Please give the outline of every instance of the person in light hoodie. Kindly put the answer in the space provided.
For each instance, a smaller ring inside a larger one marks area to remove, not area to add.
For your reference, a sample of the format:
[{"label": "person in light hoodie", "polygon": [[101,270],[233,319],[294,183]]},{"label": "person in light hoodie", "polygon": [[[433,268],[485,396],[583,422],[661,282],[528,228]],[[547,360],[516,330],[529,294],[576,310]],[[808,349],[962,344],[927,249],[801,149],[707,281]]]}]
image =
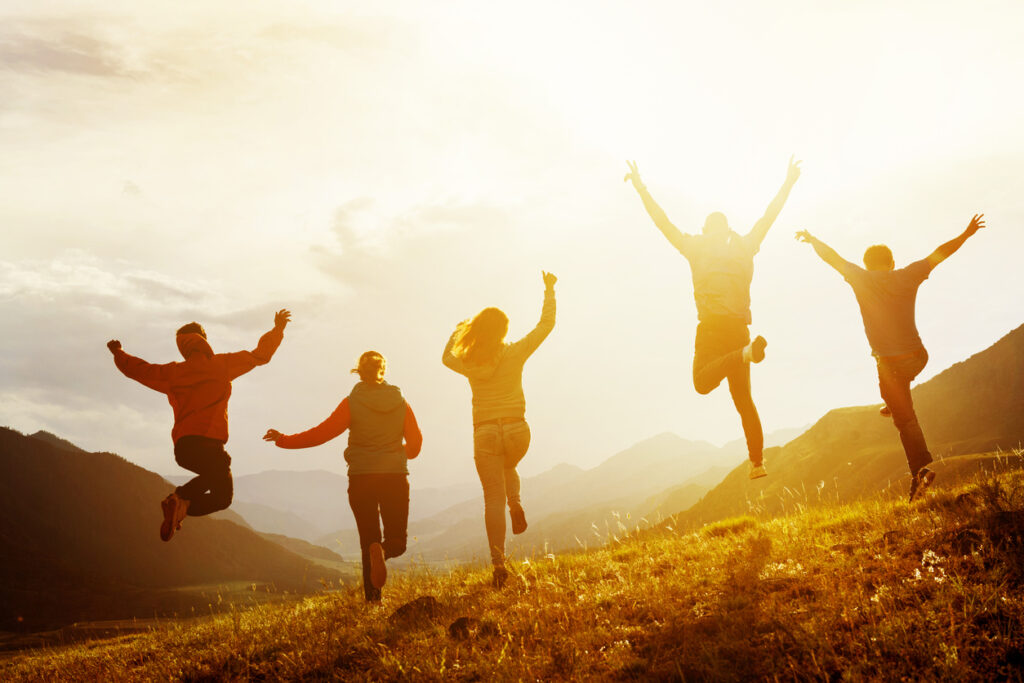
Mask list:
[{"label": "person in light hoodie", "polygon": [[344,452],[349,478],[348,497],[355,518],[360,542],[364,593],[367,602],[379,602],[387,577],[386,560],[403,554],[406,550],[409,504],[408,461],[417,457],[422,447],[422,436],[412,409],[398,387],[385,382],[386,359],[378,351],[367,351],[360,356],[357,367],[351,371],[361,378],[328,418],[314,428],[288,436],[270,428],[262,438],[286,449],[309,448],[323,444],[349,430],[348,444]]},{"label": "person in light hoodie", "polygon": [[459,323],[443,350],[442,363],[468,379],[472,393],[474,461],[483,488],[486,531],[493,568],[493,584],[500,589],[509,577],[505,562],[505,504],[509,507],[513,534],[523,533],[528,527],[520,496],[520,480],[516,467],[529,448],[531,433],[525,418],[526,404],[522,384],[524,362],[533,354],[554,328],[556,308],[554,286],[558,277],[543,271],[542,276],[545,288],[541,318],[533,330],[515,343],[506,343],[509,321],[505,313],[496,307],[485,308],[472,319]]},{"label": "person in light hoodie", "polygon": [[156,391],[166,394],[174,415],[172,435],[176,463],[198,475],[162,500],[163,519],[160,529],[161,540],[169,541],[187,516],[203,516],[229,507],[233,497],[233,482],[230,467],[231,459],[224,447],[229,437],[227,409],[232,390],[232,381],[256,367],[269,362],[283,339],[283,330],[290,320],[290,312],[283,309],[275,314],[274,327],[262,336],[254,350],[215,354],[207,339],[205,329],[198,323],[192,321],[176,331],[176,344],[185,361],[153,364],[126,353],[117,339],[107,343],[116,366],[123,374]]}]

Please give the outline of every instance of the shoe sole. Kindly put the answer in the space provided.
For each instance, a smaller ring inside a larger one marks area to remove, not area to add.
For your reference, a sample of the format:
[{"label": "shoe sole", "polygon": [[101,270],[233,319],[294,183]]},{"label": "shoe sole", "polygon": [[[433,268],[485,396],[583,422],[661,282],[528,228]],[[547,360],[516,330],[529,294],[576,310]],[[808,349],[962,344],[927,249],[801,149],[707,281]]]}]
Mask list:
[{"label": "shoe sole", "polygon": [[759,363],[763,361],[765,357],[765,349],[767,345],[766,339],[761,336],[757,336],[753,342],[751,348],[751,358],[754,363]]},{"label": "shoe sole", "polygon": [[756,480],[761,478],[765,478],[768,476],[767,472],[760,472],[762,473],[754,474],[752,473],[749,477],[750,480]]},{"label": "shoe sole", "polygon": [[511,523],[511,528],[514,535],[518,535],[523,533],[528,529],[528,524],[525,518],[525,513],[521,513],[519,517],[514,514],[510,514],[512,525]]},{"label": "shoe sole", "polygon": [[175,526],[173,518],[175,510],[175,506],[169,497],[160,502],[164,518],[161,524],[160,531],[160,537],[162,541],[166,542],[172,539],[175,531]]},{"label": "shoe sole", "polygon": [[371,583],[375,589],[380,589],[385,585],[387,577],[387,572],[383,547],[380,543],[375,542],[371,544],[369,549],[370,561],[370,573]]}]

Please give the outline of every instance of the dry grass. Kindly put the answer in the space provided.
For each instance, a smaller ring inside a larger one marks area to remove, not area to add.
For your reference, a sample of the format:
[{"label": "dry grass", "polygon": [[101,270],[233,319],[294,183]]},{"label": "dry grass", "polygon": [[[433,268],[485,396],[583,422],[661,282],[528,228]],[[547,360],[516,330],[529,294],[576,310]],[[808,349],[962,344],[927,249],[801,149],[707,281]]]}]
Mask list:
[{"label": "dry grass", "polygon": [[[485,568],[464,568],[445,573],[422,571],[399,574],[389,581],[382,606],[367,606],[357,591],[329,593],[290,606],[268,605],[217,616],[197,625],[172,625],[141,635],[13,656],[0,663],[0,680],[390,680],[397,679],[512,680],[607,679],[718,680],[1021,680],[1024,657],[1024,478],[1019,472],[981,477],[957,490],[939,492],[916,504],[878,500],[834,508],[818,507],[775,519],[737,518],[691,534],[649,533],[590,552],[538,557],[514,564],[514,579],[501,591],[492,590]],[[391,616],[399,606],[421,596],[433,596],[437,602],[402,618]]]}]

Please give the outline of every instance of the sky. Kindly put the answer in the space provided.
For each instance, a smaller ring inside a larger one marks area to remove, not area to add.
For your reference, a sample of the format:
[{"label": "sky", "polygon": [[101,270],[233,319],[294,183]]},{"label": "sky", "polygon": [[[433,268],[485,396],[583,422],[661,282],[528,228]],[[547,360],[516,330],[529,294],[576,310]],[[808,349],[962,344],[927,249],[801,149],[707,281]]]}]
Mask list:
[{"label": "sky", "polygon": [[350,391],[358,354],[375,348],[388,358],[388,380],[401,387],[424,429],[424,454],[410,466],[416,488],[473,481],[469,386],[439,361],[454,324],[493,304],[509,313],[513,339],[527,333],[540,317],[543,269],[559,275],[557,327],[526,365],[524,381],[534,445],[519,470],[529,476],[563,461],[588,468],[636,442],[664,431],[720,444],[742,436],[726,388],[699,397],[690,382],[695,315],[688,265],[653,226],[623,175],[633,158],[652,194],[680,229],[697,233],[707,213],[722,210],[739,233],[748,231],[781,186],[790,154],[803,160],[803,173],[756,260],[752,331],[769,339],[767,360],[753,369],[754,396],[767,432],[810,424],[834,407],[878,403],[877,378],[850,287],[792,235],[806,228],[855,262],[871,243],[890,244],[899,266],[924,257],[983,211],[989,225],[935,271],[919,292],[917,322],[931,359],[920,381],[979,351],[1024,322],[1018,254],[1024,249],[1022,5],[1018,2],[657,2],[381,3],[223,0],[166,3],[7,1],[0,10],[0,423],[27,433],[44,428],[93,451],[111,451],[162,474],[182,474],[172,460],[171,411],[163,397],[119,374],[104,344],[111,338],[151,363],[177,360],[173,330],[192,319],[204,323],[215,351],[251,349],[282,306],[294,316],[274,360],[234,382],[229,449],[236,475],[272,469],[343,469],[344,438],[308,451],[283,451],[260,440],[269,426],[290,434],[319,424]]}]

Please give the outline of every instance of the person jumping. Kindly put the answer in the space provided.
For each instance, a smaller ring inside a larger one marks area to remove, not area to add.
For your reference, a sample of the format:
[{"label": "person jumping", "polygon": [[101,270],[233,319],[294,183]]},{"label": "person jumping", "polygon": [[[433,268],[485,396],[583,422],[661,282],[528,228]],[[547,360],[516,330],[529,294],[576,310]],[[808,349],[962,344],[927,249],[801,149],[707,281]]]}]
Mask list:
[{"label": "person jumping", "polygon": [[975,214],[962,234],[940,246],[926,258],[897,270],[891,249],[883,244],[868,247],[863,256],[865,269],[845,260],[833,249],[805,230],[796,233],[796,239],[810,244],[821,259],[838,271],[852,288],[860,309],[866,336],[876,362],[880,392],[884,405],[880,412],[884,416],[891,416],[899,433],[912,477],[909,497],[911,501],[920,496],[934,481],[935,473],[927,466],[933,461],[914,409],[910,385],[927,363],[928,355],[916,328],[915,313],[917,290],[936,266],[958,250],[968,238],[985,226],[982,214]]},{"label": "person jumping", "polygon": [[751,341],[749,327],[752,319],[750,309],[750,287],[753,275],[753,260],[770,228],[782,209],[800,173],[800,162],[790,159],[784,184],[748,234],[740,235],[731,229],[724,214],[717,212],[708,214],[700,235],[681,233],[651,196],[641,179],[636,163],[631,161],[625,179],[631,181],[651,218],[668,240],[689,261],[698,316],[693,365],[693,384],[699,394],[708,394],[726,380],[735,406],[740,416],[749,454],[750,480],[767,476],[763,459],[763,429],[751,394],[750,363],[759,363],[764,359],[767,342],[761,335]]},{"label": "person jumping", "polygon": [[170,541],[186,516],[203,516],[229,507],[233,497],[233,483],[230,468],[231,459],[224,447],[228,439],[227,405],[232,391],[231,381],[257,367],[269,362],[283,339],[283,330],[290,320],[290,312],[283,309],[275,314],[274,327],[262,336],[254,350],[215,354],[207,340],[204,328],[195,321],[184,325],[176,333],[177,347],[185,360],[163,364],[152,364],[125,352],[117,339],[107,342],[116,366],[124,375],[154,390],[166,394],[174,415],[172,435],[176,463],[198,475],[162,500],[163,520],[160,529],[161,540]]}]

